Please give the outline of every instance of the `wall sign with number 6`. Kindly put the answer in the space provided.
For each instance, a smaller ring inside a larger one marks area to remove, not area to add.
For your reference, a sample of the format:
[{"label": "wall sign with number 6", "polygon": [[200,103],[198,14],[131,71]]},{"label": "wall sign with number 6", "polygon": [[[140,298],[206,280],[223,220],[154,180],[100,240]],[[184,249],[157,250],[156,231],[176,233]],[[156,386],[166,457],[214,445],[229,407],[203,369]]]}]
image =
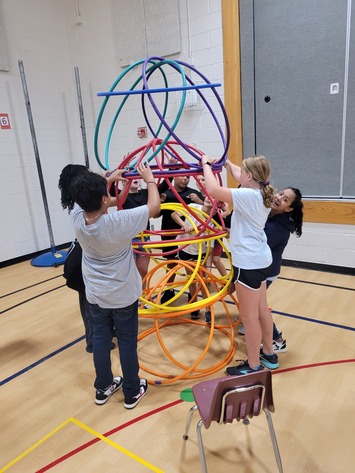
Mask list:
[{"label": "wall sign with number 6", "polygon": [[3,129],[11,129],[11,127],[9,119],[8,114],[1,114],[0,112],[0,128]]}]

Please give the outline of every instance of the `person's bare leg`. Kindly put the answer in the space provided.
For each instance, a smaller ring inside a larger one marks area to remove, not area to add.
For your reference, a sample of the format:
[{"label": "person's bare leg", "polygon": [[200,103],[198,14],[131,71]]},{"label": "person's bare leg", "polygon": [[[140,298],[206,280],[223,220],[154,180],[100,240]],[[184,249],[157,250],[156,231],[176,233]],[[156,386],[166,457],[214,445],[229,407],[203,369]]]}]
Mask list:
[{"label": "person's bare leg", "polygon": [[213,263],[216,268],[222,277],[226,276],[227,272],[225,267],[222,261],[220,256],[214,256],[213,259]]},{"label": "person's bare leg", "polygon": [[[208,255],[204,265],[206,269],[209,273],[212,273],[213,266],[212,265],[213,255],[211,251]],[[212,282],[210,283],[208,283],[208,288],[210,292],[213,292],[214,288],[214,286]]]},{"label": "person's bare leg", "polygon": [[[175,273],[172,273],[172,274],[168,280],[167,283],[171,283],[174,282],[175,278]],[[168,270],[169,270],[175,267],[175,263],[169,263],[167,266]]]},{"label": "person's bare leg", "polygon": [[260,366],[260,348],[262,336],[262,332],[259,317],[259,308],[260,290],[253,290],[239,283],[235,283],[235,287],[239,304],[240,317],[245,329],[245,334],[246,348],[249,366],[254,369]]},{"label": "person's bare leg", "polygon": [[[197,289],[197,284],[195,283],[191,283],[189,286],[190,297],[192,298],[195,294]],[[190,277],[193,272],[190,268],[186,267],[185,269],[187,277]],[[196,302],[197,300],[197,296],[194,301],[192,302]]]},{"label": "person's bare leg", "polygon": [[260,290],[259,311],[259,317],[260,325],[262,330],[263,352],[266,354],[273,354],[273,321],[271,313],[268,307],[267,301],[266,288],[266,283],[263,283]]}]

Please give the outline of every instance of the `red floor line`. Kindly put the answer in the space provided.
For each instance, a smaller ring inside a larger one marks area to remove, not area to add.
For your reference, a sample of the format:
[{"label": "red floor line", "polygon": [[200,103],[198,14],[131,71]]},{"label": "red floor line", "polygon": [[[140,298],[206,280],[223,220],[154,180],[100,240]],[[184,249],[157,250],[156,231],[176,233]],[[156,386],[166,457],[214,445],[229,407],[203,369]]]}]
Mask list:
[{"label": "red floor line", "polygon": [[324,362],[317,363],[305,365],[302,365],[294,367],[282,369],[278,369],[272,372],[274,374],[289,372],[304,369],[318,367],[331,365],[349,363],[354,363],[355,359],[349,359],[345,360],[339,360]]},{"label": "red floor line", "polygon": [[[170,403],[153,410],[119,426],[103,434],[106,438],[113,434],[142,420],[162,411],[179,404],[184,401],[179,399]],[[71,451],[49,464],[36,471],[35,473],[43,473],[47,471],[65,460],[71,457],[87,448],[101,440],[98,438],[96,438]],[[304,365],[282,369],[280,369],[273,371],[273,375],[283,373],[304,369],[312,368],[331,365],[347,363],[354,363],[355,359],[349,359],[345,360],[340,360],[316,363],[312,364]]]},{"label": "red floor line", "polygon": [[[183,402],[180,398],[177,400],[172,402],[151,411],[127,422],[103,434],[103,436],[108,437],[113,434],[123,429],[155,414],[172,407]],[[92,445],[102,440],[98,438],[94,438],[94,439],[71,451],[47,465],[36,471],[35,473],[41,473],[45,472],[67,459],[82,451]]]}]

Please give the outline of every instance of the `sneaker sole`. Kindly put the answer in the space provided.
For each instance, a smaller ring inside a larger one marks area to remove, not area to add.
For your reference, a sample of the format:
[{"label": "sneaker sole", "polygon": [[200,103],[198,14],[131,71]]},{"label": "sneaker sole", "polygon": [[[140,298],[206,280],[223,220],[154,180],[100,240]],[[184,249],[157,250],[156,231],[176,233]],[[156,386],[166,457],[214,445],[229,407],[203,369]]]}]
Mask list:
[{"label": "sneaker sole", "polygon": [[248,374],[251,372],[248,370],[244,370],[236,372],[228,372],[228,370],[227,370],[224,372],[228,375],[226,376],[238,376]]},{"label": "sneaker sole", "polygon": [[131,409],[135,408],[142,399],[146,394],[148,391],[148,384],[147,382],[147,387],[145,391],[136,402],[132,404],[128,404],[124,403],[124,407],[127,409]]},{"label": "sneaker sole", "polygon": [[111,395],[106,398],[108,399],[103,400],[99,400],[95,399],[95,404],[98,405],[102,405],[106,403],[109,399],[111,396]]},{"label": "sneaker sole", "polygon": [[228,373],[229,368],[228,367],[225,371],[225,373],[229,376],[239,376],[253,373],[263,371],[263,369],[256,370],[248,369],[243,369],[237,370],[239,371],[235,373],[229,372]]}]

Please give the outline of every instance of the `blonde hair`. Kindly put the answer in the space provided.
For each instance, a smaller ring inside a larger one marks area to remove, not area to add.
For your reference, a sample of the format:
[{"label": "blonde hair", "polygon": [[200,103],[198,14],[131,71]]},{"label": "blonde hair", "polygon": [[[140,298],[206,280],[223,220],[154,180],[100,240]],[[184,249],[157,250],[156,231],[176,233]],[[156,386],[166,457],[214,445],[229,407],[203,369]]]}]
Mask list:
[{"label": "blonde hair", "polygon": [[263,196],[263,200],[265,207],[270,208],[273,200],[274,194],[274,189],[268,180],[270,175],[270,166],[269,162],[265,156],[261,155],[255,155],[247,158],[243,160],[242,164],[245,170],[251,174],[254,180],[260,184],[260,188]]}]

